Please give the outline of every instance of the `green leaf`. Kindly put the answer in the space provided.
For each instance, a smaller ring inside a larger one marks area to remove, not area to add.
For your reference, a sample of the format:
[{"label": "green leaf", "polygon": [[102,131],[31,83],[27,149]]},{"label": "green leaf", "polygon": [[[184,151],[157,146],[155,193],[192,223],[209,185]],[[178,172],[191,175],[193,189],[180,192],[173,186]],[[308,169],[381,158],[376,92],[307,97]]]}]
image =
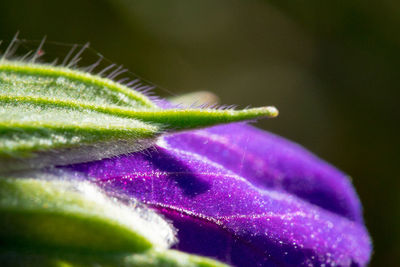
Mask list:
[{"label": "green leaf", "polygon": [[0,62],[0,171],[6,171],[27,168],[36,168],[51,165],[72,163],[98,159],[140,150],[151,145],[154,138],[165,132],[189,129],[263,117],[275,117],[278,111],[272,107],[257,108],[241,110],[189,109],[161,109],[146,96],[112,80],[80,71],[57,66],[2,60]]},{"label": "green leaf", "polygon": [[140,254],[135,254],[128,256],[124,258],[124,262],[126,266],[156,267],[160,266],[167,267],[224,267],[229,266],[209,258],[198,256],[185,253],[175,250],[150,250],[146,253]]},{"label": "green leaf", "polygon": [[[151,248],[156,243],[158,247],[167,248],[173,240],[173,229],[161,218],[147,209],[136,209],[111,200],[87,182],[56,181],[48,181],[32,179],[12,178],[0,178],[0,239],[9,246],[27,248],[41,247],[48,250],[90,252],[141,252]],[[142,219],[146,216],[149,220]]]},{"label": "green leaf", "polygon": [[39,172],[39,177],[49,179],[49,181],[19,177],[8,178],[0,177],[0,239],[2,245],[0,251],[0,262],[5,266],[115,266],[225,266],[213,260],[168,249],[174,240],[174,230],[160,217],[149,210],[123,204],[111,199],[86,182],[58,180]]},{"label": "green leaf", "polygon": [[0,250],[0,261],[3,267],[27,266],[34,267],[84,267],[88,266],[109,267],[118,267],[122,266],[129,267],[227,267],[227,265],[212,259],[181,252],[174,250],[155,250],[151,249],[143,253],[106,255],[102,254],[92,255],[60,253],[56,254],[47,254],[30,251],[20,251]]}]

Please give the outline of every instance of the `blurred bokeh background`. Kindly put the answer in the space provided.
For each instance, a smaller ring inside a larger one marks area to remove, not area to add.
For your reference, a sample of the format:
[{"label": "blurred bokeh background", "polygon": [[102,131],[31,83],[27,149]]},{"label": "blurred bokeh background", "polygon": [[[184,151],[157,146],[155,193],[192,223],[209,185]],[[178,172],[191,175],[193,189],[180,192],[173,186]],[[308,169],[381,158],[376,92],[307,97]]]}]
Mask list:
[{"label": "blurred bokeh background", "polygon": [[138,75],[158,85],[157,94],[167,97],[200,90],[208,90],[216,93],[224,104],[236,104],[240,106],[276,105],[281,113],[278,119],[259,121],[258,126],[298,142],[350,175],[363,203],[366,223],[374,241],[374,254],[370,266],[392,266],[400,264],[400,177],[399,173],[400,159],[399,103],[400,89],[400,2],[395,0],[368,1],[356,0],[339,1],[261,0],[204,0],[200,1],[182,0],[71,0],[67,1],[39,0],[0,0],[0,39],[8,43],[19,29],[21,38],[37,41],[47,34],[47,40],[81,44],[89,41],[92,47],[114,62],[122,64]]}]

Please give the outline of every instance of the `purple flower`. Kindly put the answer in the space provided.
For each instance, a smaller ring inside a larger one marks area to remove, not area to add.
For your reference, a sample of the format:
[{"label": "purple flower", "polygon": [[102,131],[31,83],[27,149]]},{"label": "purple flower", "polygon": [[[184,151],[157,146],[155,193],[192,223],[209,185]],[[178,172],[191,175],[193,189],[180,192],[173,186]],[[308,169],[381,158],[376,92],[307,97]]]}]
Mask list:
[{"label": "purple flower", "polygon": [[168,218],[178,230],[177,235],[179,240],[176,249],[211,257],[236,266],[323,266],[364,266],[368,263],[371,252],[371,241],[363,222],[360,202],[347,176],[299,146],[282,138],[244,124],[232,124],[166,136],[160,139],[155,147],[146,151],[93,162],[73,165],[67,168],[83,173],[104,189],[122,198],[134,197]]}]

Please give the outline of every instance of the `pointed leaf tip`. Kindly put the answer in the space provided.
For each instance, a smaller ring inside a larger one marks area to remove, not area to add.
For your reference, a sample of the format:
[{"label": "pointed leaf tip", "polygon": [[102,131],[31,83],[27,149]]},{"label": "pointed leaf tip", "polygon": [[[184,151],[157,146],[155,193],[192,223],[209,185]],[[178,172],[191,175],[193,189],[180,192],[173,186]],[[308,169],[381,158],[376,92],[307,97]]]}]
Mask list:
[{"label": "pointed leaf tip", "polygon": [[127,116],[131,116],[145,122],[160,124],[165,126],[166,131],[171,130],[181,130],[192,129],[216,125],[218,124],[245,121],[257,119],[265,117],[272,118],[278,116],[278,110],[274,107],[261,107],[257,108],[253,108],[241,110],[225,109],[227,110],[211,109],[177,109],[155,110],[139,110],[125,112]]},{"label": "pointed leaf tip", "polygon": [[110,79],[62,66],[54,66],[28,62],[1,59],[0,67],[0,172],[21,169],[37,168],[47,166],[68,164],[105,158],[140,150],[152,145],[153,140],[164,132],[170,132],[212,126],[218,124],[258,119],[264,117],[276,117],[278,113],[275,107],[263,107],[240,110],[226,109],[197,108],[163,109],[145,95]]},{"label": "pointed leaf tip", "polygon": [[279,114],[279,110],[274,106],[270,106],[265,108],[268,110],[269,114],[270,117],[273,118],[277,117]]}]

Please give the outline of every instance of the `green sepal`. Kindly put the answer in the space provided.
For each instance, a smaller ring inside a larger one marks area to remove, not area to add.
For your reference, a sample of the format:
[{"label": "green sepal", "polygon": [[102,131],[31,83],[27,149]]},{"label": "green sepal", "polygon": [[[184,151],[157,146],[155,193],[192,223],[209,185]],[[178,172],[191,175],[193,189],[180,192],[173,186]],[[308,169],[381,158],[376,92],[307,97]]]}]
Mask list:
[{"label": "green sepal", "polygon": [[166,266],[177,267],[192,266],[217,267],[225,265],[214,260],[177,251],[167,249],[173,240],[173,229],[161,218],[146,209],[145,219],[140,218],[134,208],[111,199],[86,182],[77,182],[62,180],[53,180],[49,181],[26,178],[7,178],[1,177],[0,182],[0,259],[2,266],[127,266]]},{"label": "green sepal", "polygon": [[[126,206],[114,203],[106,197],[93,186],[84,182],[54,181],[46,181],[33,179],[11,178],[0,178],[0,240],[9,247],[34,248],[39,247],[47,250],[64,251],[76,251],[81,253],[102,252],[106,253],[115,252],[141,252],[151,248],[155,242],[160,246],[168,247],[162,236],[156,236],[146,231],[147,223]],[[169,225],[165,224],[159,224],[160,231]],[[170,231],[171,237],[174,232]]]},{"label": "green sepal", "polygon": [[32,267],[85,267],[89,266],[108,267],[196,267],[227,267],[227,265],[215,260],[208,258],[181,252],[174,250],[149,250],[142,253],[126,254],[105,254],[91,255],[64,253],[46,254],[33,251],[20,251],[0,250],[0,261],[3,267],[27,266]]},{"label": "green sepal", "polygon": [[186,253],[175,250],[168,249],[170,250],[150,250],[146,253],[140,254],[135,254],[128,256],[124,258],[124,263],[128,266],[159,267],[159,266],[168,267],[225,267],[229,266],[213,259],[209,258]]},{"label": "green sepal", "polygon": [[272,107],[255,108],[242,110],[198,109],[183,108],[179,109],[161,109],[148,97],[112,80],[80,71],[63,67],[6,60],[0,62],[0,172],[5,172],[22,169],[37,168],[50,165],[59,165],[99,159],[141,150],[152,145],[155,138],[163,133],[209,126],[218,124],[248,120],[264,117],[275,117],[278,111]]}]

